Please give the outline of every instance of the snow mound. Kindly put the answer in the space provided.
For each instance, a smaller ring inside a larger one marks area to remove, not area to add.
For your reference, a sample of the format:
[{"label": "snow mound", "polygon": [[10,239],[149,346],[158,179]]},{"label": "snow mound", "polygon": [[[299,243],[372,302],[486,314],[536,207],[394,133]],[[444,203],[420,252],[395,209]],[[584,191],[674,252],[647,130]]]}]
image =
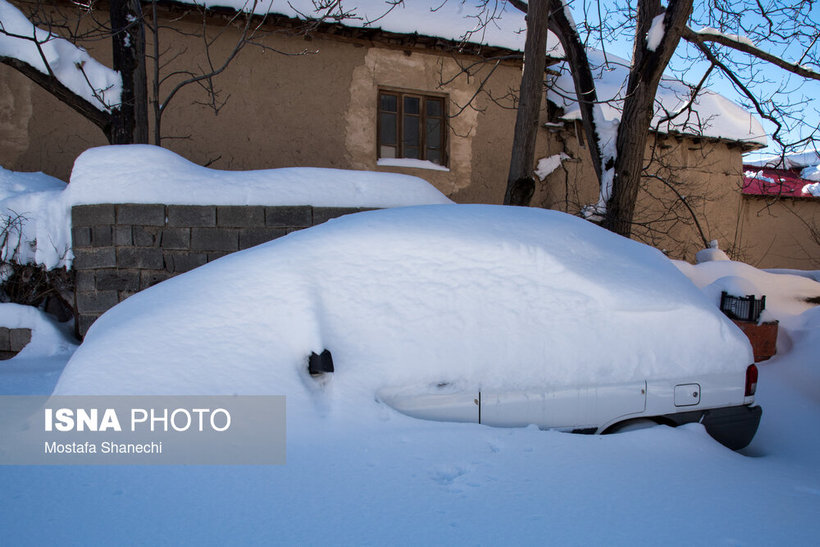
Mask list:
[{"label": "snow mound", "polygon": [[[374,396],[380,389],[449,384],[459,389],[533,389],[593,383],[602,384],[711,372],[742,371],[753,360],[747,339],[657,250],[613,234],[580,219],[554,211],[484,205],[444,205],[381,210],[350,215],[223,258],[137,294],[107,312],[94,324],[57,384],[55,394],[286,394],[289,421],[296,415],[375,415]],[[308,355],[330,349],[336,371],[325,385],[307,375]]]},{"label": "snow mound", "polygon": [[728,255],[720,249],[717,240],[710,241],[710,246],[697,252],[695,257],[696,263],[700,264],[704,262],[720,260],[729,260]]},{"label": "snow mound", "polygon": [[227,171],[211,169],[197,165],[166,149],[148,145],[126,145],[93,148],[82,153],[75,162],[68,191],[70,205],[108,203],[155,203],[193,205],[308,205],[330,207],[391,207],[424,204],[453,203],[423,179],[403,174],[316,168],[291,168],[245,171]]},{"label": "snow mound", "polygon": [[745,263],[732,261],[716,261],[693,265],[680,261],[675,261],[675,265],[698,287],[702,289],[715,306],[719,306],[721,289],[735,296],[744,296],[753,294],[757,297],[766,296],[766,309],[763,313],[762,320],[776,319],[782,321],[795,317],[815,308],[809,300],[820,297],[820,283],[809,277],[795,273],[772,273],[757,269]]},{"label": "snow mound", "polygon": [[820,165],[813,165],[803,169],[801,172],[801,178],[811,181],[820,182]]},{"label": "snow mound", "polygon": [[62,181],[42,173],[14,172],[0,167],[0,226],[7,236],[3,238],[0,250],[0,260],[9,262],[42,264],[49,268],[56,267],[70,256],[70,229],[67,224],[70,212],[64,201],[64,191],[67,185]]},{"label": "snow mound", "polygon": [[378,208],[425,204],[448,204],[453,202],[422,178],[402,174],[315,168],[295,168],[249,171],[221,171],[198,166],[166,149],[145,145],[121,145],[89,149],[76,159],[69,186],[59,180],[40,173],[14,172],[0,168],[0,228],[7,227],[8,235],[0,251],[1,260],[38,264],[50,269],[71,265],[71,207],[75,205],[109,203],[157,203],[191,205],[311,205],[316,206]]},{"label": "snow mound", "polygon": [[34,307],[8,303],[0,303],[0,327],[11,328],[29,328],[32,332],[32,339],[14,359],[22,359],[49,356],[70,353],[76,349],[76,345],[71,342],[71,337],[67,330],[71,326],[57,323],[54,319]]},{"label": "snow mound", "polygon": [[820,182],[809,184],[803,186],[801,193],[804,194],[816,197],[820,197]]},{"label": "snow mound", "polygon": [[41,172],[16,172],[0,167],[0,201],[15,197],[24,194],[47,191],[60,191],[65,189],[66,183],[59,179],[52,177]]}]

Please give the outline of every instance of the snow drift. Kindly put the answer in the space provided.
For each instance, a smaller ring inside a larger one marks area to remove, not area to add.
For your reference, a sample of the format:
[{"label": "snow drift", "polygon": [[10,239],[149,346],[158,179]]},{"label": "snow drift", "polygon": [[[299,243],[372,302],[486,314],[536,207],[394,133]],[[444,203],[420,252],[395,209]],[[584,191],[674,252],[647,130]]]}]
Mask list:
[{"label": "snow drift", "polygon": [[[537,209],[474,205],[453,205],[391,209],[350,215],[226,257],[137,294],[106,313],[92,327],[58,383],[55,394],[286,394],[289,416],[315,412],[373,415],[374,394],[383,387],[420,386],[446,382],[463,389],[535,389],[594,382],[602,384],[711,371],[741,371],[753,360],[747,339],[660,252],[565,214]],[[324,387],[307,375],[307,357],[326,348],[332,352],[336,371]]]}]

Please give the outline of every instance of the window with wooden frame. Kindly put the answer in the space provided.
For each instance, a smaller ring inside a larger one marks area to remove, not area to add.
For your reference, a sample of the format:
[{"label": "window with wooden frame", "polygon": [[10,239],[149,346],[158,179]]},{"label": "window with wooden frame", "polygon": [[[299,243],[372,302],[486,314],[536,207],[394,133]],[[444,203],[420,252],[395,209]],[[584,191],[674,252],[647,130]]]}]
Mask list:
[{"label": "window with wooden frame", "polygon": [[425,160],[445,166],[447,162],[446,145],[446,105],[445,98],[440,96],[429,96],[417,93],[380,90],[378,100],[378,158],[403,158]]}]

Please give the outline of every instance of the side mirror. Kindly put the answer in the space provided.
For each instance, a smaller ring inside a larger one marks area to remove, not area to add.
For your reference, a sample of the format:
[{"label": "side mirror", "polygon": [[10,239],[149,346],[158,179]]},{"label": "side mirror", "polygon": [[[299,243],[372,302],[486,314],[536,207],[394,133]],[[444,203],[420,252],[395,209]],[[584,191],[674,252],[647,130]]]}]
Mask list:
[{"label": "side mirror", "polygon": [[324,349],[321,354],[311,353],[308,363],[308,371],[313,376],[321,375],[334,372],[334,366],[330,350]]}]

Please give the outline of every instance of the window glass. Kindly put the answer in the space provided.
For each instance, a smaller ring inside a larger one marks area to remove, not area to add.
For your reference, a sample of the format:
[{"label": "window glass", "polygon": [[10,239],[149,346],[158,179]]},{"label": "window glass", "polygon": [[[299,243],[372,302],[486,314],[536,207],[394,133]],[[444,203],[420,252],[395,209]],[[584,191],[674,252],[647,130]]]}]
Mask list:
[{"label": "window glass", "polygon": [[405,115],[403,122],[403,145],[417,147],[420,145],[419,117],[415,116]]},{"label": "window glass", "polygon": [[395,95],[385,94],[381,94],[380,104],[381,110],[393,112],[397,112],[398,108],[398,97]]},{"label": "window glass", "polygon": [[426,160],[441,165],[446,164],[446,124],[445,99],[440,97],[430,97],[414,93],[406,93],[390,91],[380,91],[378,97],[378,158],[406,158]]},{"label": "window glass", "polygon": [[397,116],[395,113],[383,112],[380,115],[380,143],[386,145],[391,145],[395,146],[397,143]]},{"label": "window glass", "polygon": [[404,97],[404,114],[420,114],[420,98],[409,96]]},{"label": "window glass", "polygon": [[426,112],[428,116],[441,117],[443,114],[443,108],[442,101],[437,99],[426,99]]},{"label": "window glass", "polygon": [[429,150],[441,147],[441,120],[434,118],[428,118],[426,121],[426,144]]}]

